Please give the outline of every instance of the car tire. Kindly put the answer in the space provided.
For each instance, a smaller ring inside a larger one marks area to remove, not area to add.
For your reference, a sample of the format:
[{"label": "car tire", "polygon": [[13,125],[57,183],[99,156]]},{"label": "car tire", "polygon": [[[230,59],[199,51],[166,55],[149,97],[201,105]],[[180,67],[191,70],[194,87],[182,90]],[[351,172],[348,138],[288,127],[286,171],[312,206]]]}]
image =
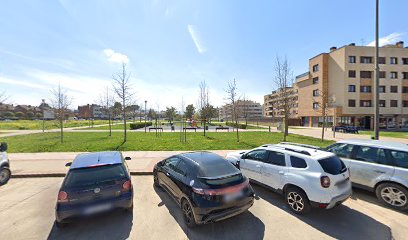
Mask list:
[{"label": "car tire", "polygon": [[67,223],[63,223],[61,222],[55,221],[55,226],[58,228],[65,228],[67,225]]},{"label": "car tire", "polygon": [[11,172],[9,168],[8,168],[5,167],[0,169],[0,186],[6,184],[9,180],[11,176]]},{"label": "car tire", "polygon": [[376,195],[379,201],[383,204],[391,208],[398,210],[408,210],[408,190],[402,186],[398,184],[392,183],[381,183],[376,189]]},{"label": "car tire", "polygon": [[299,188],[293,187],[289,188],[285,191],[285,197],[286,203],[292,212],[296,213],[297,214],[302,215],[307,213],[310,212],[311,206],[308,198],[304,191]]},{"label": "car tire", "polygon": [[160,185],[158,177],[157,172],[154,172],[153,175],[154,181],[154,185],[156,188],[160,188]]},{"label": "car tire", "polygon": [[132,205],[130,207],[126,208],[126,212],[133,213],[133,206],[134,206],[132,202]]},{"label": "car tire", "polygon": [[183,199],[181,203],[181,207],[183,214],[184,221],[186,225],[190,228],[192,228],[196,226],[197,225],[195,221],[193,210],[189,202],[185,199]]}]

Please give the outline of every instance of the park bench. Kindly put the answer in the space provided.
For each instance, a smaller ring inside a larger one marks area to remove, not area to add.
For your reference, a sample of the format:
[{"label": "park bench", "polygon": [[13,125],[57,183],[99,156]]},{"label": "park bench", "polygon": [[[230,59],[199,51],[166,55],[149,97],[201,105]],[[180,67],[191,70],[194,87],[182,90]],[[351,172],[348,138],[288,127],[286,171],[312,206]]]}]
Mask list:
[{"label": "park bench", "polygon": [[163,132],[163,128],[161,127],[149,127],[149,132],[152,130],[159,130]]},{"label": "park bench", "polygon": [[229,133],[229,127],[216,127],[215,129],[217,133],[217,130],[228,130]]},{"label": "park bench", "polygon": [[196,133],[197,129],[198,128],[193,127],[184,127],[183,130],[194,130]]}]

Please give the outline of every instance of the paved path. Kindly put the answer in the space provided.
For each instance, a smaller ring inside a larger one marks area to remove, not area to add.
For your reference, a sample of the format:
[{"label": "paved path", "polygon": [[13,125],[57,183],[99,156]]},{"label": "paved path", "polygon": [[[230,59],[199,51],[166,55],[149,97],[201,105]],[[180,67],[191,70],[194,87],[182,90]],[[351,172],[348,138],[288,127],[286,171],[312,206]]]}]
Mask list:
[{"label": "paved path", "polygon": [[381,239],[407,239],[408,231],[406,224],[408,217],[406,213],[398,212],[385,208],[378,204],[374,196],[366,191],[354,190],[353,197],[340,206],[330,210],[313,209],[311,213],[303,216],[298,216],[290,212],[281,196],[266,189],[253,184],[254,189],[258,197],[254,204],[247,212],[232,218],[212,224],[208,224],[191,229],[187,228],[183,221],[181,210],[171,198],[162,190],[153,188],[153,180],[151,176],[133,176],[132,180],[135,192],[133,213],[126,213],[119,211],[87,221],[76,222],[62,229],[56,228],[54,224],[54,210],[58,191],[63,178],[46,178],[12,179],[7,185],[0,187],[0,239],[8,240],[21,239],[113,239],[117,240],[132,239],[170,239],[174,240],[195,239],[249,239],[253,240],[268,239],[368,239],[372,240]]},{"label": "paved path", "polygon": [[[61,176],[65,175],[68,169],[65,164],[72,161],[79,152],[54,152],[52,153],[10,153],[9,156],[12,173],[12,177],[55,176]],[[151,174],[153,167],[157,162],[175,154],[180,153],[184,151],[128,151],[123,153],[124,156],[128,156],[133,159],[127,162],[132,174]],[[238,150],[214,150],[213,152],[225,157],[228,152]]]}]

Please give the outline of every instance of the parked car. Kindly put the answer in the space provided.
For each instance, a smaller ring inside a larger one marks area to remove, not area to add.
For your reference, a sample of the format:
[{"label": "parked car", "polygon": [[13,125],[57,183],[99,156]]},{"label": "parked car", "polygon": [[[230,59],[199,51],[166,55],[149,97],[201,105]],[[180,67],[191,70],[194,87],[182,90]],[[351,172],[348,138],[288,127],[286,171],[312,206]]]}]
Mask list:
[{"label": "parked car", "polygon": [[213,153],[207,152],[191,152],[172,156],[156,164],[153,173],[155,186],[164,188],[168,193],[178,204],[181,208],[183,212],[185,222],[188,227],[193,227],[198,224],[202,224],[219,221],[242,213],[249,209],[253,205],[254,199],[254,192],[247,179],[241,172],[222,157]]},{"label": "parked car", "polygon": [[11,173],[9,160],[7,154],[7,144],[5,143],[1,143],[0,146],[0,186],[6,184],[9,180],[11,176]]},{"label": "parked car", "polygon": [[56,226],[61,228],[78,217],[85,217],[96,214],[119,208],[125,209],[131,212],[133,211],[133,188],[128,168],[125,160],[130,160],[129,157],[124,158],[120,152],[116,151],[110,152],[100,152],[79,154],[72,163],[66,163],[70,168],[63,182],[59,192],[56,207]]},{"label": "parked car", "polygon": [[317,149],[310,146],[299,145],[288,143],[282,143],[274,145],[269,144],[247,151],[240,151],[231,153],[227,155],[227,159],[241,169],[242,173],[258,184],[262,185],[284,195],[289,208],[294,212],[298,214],[304,214],[310,211],[311,207],[316,207],[324,209],[330,209],[340,204],[349,198],[352,194],[351,185],[349,178],[349,171],[344,163],[334,154]]},{"label": "parked car", "polygon": [[400,210],[408,210],[408,145],[402,143],[373,140],[342,140],[326,148],[327,151],[334,153],[344,161],[351,171],[351,182],[357,187],[363,188],[375,192],[379,201],[388,206]]}]

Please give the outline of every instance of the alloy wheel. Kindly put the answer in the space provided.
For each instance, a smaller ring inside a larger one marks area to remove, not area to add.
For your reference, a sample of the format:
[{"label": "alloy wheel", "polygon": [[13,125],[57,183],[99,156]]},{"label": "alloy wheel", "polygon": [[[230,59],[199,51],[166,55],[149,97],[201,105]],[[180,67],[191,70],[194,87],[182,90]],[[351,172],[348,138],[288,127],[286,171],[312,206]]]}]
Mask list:
[{"label": "alloy wheel", "polygon": [[381,190],[381,196],[384,201],[389,204],[393,206],[400,207],[405,206],[403,205],[407,204],[407,196],[400,190],[396,188],[392,187],[386,187]]},{"label": "alloy wheel", "polygon": [[289,204],[291,208],[297,212],[298,212],[302,211],[304,207],[304,203],[303,199],[298,193],[294,192],[289,192],[287,198],[288,204]]},{"label": "alloy wheel", "polygon": [[182,208],[184,215],[187,225],[191,225],[189,224],[193,223],[194,219],[192,211],[190,204],[186,201],[185,200]]},{"label": "alloy wheel", "polygon": [[10,176],[10,172],[6,169],[1,169],[0,172],[0,184],[2,184],[6,182],[8,181],[6,180],[8,180]]}]

